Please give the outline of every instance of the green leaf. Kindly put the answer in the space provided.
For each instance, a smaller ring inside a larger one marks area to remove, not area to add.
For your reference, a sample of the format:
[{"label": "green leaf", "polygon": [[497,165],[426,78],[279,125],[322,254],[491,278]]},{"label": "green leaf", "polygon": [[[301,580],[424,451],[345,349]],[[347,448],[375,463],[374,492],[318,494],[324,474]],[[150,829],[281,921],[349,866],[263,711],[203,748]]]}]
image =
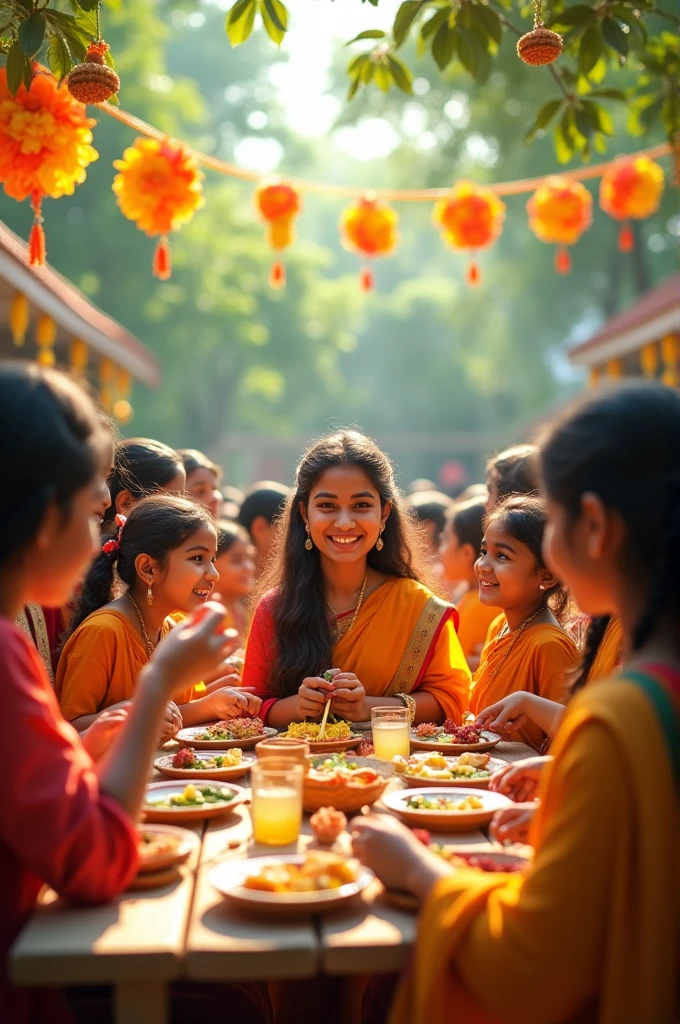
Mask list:
[{"label": "green leaf", "polygon": [[68,47],[72,62],[82,61],[91,39],[75,18],[62,12],[47,7],[44,12],[48,22],[52,26],[65,38]]},{"label": "green leaf", "polygon": [[536,114],[533,122],[524,140],[527,143],[532,141],[538,131],[546,127],[561,108],[564,101],[561,97],[547,101]]},{"label": "green leaf", "polygon": [[368,85],[370,83],[374,76],[376,65],[370,58],[363,66],[359,76],[361,81],[364,85]]},{"label": "green leaf", "polygon": [[347,72],[350,77],[361,74],[361,71],[365,63],[370,62],[370,55],[366,53],[363,53],[356,56],[348,65]]},{"label": "green leaf", "polygon": [[432,45],[432,54],[440,70],[444,70],[452,59],[456,49],[456,31],[448,26],[448,17],[439,27],[434,37]]},{"label": "green leaf", "polygon": [[567,29],[577,27],[584,27],[595,20],[596,16],[595,10],[587,5],[580,4],[569,8],[553,16],[547,21],[550,28],[556,26]]},{"label": "green leaf", "polygon": [[45,16],[42,12],[36,11],[21,23],[18,30],[18,40],[22,50],[26,57],[31,58],[37,54],[43,43],[45,34],[46,24]]},{"label": "green leaf", "polygon": [[48,51],[48,63],[50,70],[60,82],[71,69],[71,60],[68,48],[64,39],[58,32],[54,32],[51,36]]},{"label": "green leaf", "polygon": [[581,135],[587,140],[594,134],[597,129],[597,119],[592,117],[590,113],[584,109],[577,109],[574,113],[575,123]]},{"label": "green leaf", "polygon": [[96,10],[100,0],[72,0],[78,7],[87,12]]},{"label": "green leaf", "polygon": [[397,12],[393,26],[392,32],[396,48],[401,46],[408,36],[415,20],[422,9],[429,0],[405,0],[401,4]]},{"label": "green leaf", "polygon": [[613,137],[614,133],[614,123],[612,118],[608,111],[599,104],[595,103],[590,100],[584,99],[582,102],[582,108],[592,120],[595,124],[596,130],[605,135]]},{"label": "green leaf", "polygon": [[573,112],[568,108],[564,113],[555,130],[555,134],[554,138],[556,155],[559,162],[564,163],[568,162],[574,154],[575,146],[572,129],[572,120]]},{"label": "green leaf", "polygon": [[226,33],[232,46],[236,47],[246,41],[252,33],[257,5],[257,0],[238,0],[229,11],[226,18]]},{"label": "green leaf", "polygon": [[270,38],[279,46],[283,40],[286,34],[288,25],[288,12],[284,4],[279,0],[261,0],[260,5],[260,11],[265,29]]},{"label": "green leaf", "polygon": [[118,97],[115,93],[108,98],[105,102],[113,106],[117,107],[120,105]]},{"label": "green leaf", "polygon": [[629,46],[628,37],[619,24],[615,19],[606,16],[602,21],[602,34],[607,45],[617,51],[621,56],[626,57],[628,54]]},{"label": "green leaf", "polygon": [[374,80],[379,89],[385,93],[389,91],[393,81],[389,68],[382,64],[375,65]]},{"label": "green leaf", "polygon": [[28,69],[29,85],[31,74],[31,63],[22,50],[18,40],[14,41],[7,55],[6,69],[7,77],[7,84],[11,94],[15,95],[22,83],[29,87],[26,83],[26,73]]},{"label": "green leaf", "polygon": [[420,33],[420,39],[426,40],[435,34],[442,25],[448,22],[449,16],[451,12],[449,8],[442,8],[422,26]]},{"label": "green leaf", "polygon": [[582,74],[587,76],[590,71],[594,68],[598,61],[602,52],[603,46],[603,42],[600,30],[599,24],[593,23],[586,31],[581,39],[579,49],[579,69]]},{"label": "green leaf", "polygon": [[499,16],[491,7],[484,4],[475,4],[471,6],[471,11],[478,26],[483,27],[485,34],[497,44],[501,43],[503,31]]},{"label": "green leaf", "polygon": [[604,99],[608,99],[623,102],[627,102],[627,97],[625,93],[619,90],[608,88],[602,89],[594,89],[589,92],[588,96],[596,96]]},{"label": "green leaf", "polygon": [[348,90],[347,96],[347,100],[350,101],[356,94],[359,88],[360,84],[360,77],[358,76],[353,79]]},{"label": "green leaf", "polygon": [[412,75],[409,69],[402,60],[389,53],[387,56],[389,68],[394,82],[400,90],[409,95],[413,94],[412,85]]},{"label": "green leaf", "polygon": [[457,34],[457,39],[456,43],[458,58],[463,67],[470,73],[473,78],[476,77],[478,62],[477,56],[478,50],[474,41],[470,33],[463,26],[458,26],[456,30]]},{"label": "green leaf", "polygon": [[386,34],[383,30],[365,30],[343,45],[348,46],[358,41],[369,39],[379,39],[384,38]]}]

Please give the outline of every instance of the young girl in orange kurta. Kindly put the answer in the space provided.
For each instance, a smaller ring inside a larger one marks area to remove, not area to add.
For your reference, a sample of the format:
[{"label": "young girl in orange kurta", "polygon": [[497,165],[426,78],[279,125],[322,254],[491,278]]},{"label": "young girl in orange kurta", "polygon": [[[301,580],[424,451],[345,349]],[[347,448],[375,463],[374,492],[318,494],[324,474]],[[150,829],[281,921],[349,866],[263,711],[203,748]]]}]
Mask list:
[{"label": "young girl in orange kurta", "polygon": [[[579,661],[579,652],[551,611],[557,601],[563,603],[563,594],[559,582],[543,561],[541,547],[546,520],[545,504],[538,497],[526,496],[509,496],[497,504],[487,518],[481,554],[476,566],[481,604],[504,610],[490,628],[479,666],[473,677],[470,699],[470,710],[477,715],[512,692],[524,690],[560,704],[566,699],[568,675]],[[515,725],[515,737],[539,750],[546,738],[546,731],[530,721],[520,719]]]},{"label": "young girl in orange kurta", "polygon": [[478,668],[481,654],[490,625],[498,615],[499,609],[481,604],[479,597],[479,587],[475,571],[475,565],[481,550],[485,509],[485,499],[481,497],[464,502],[456,502],[446,519],[440,551],[440,557],[445,581],[450,584],[462,583],[462,595],[456,598],[459,617],[458,637],[468,665],[473,672]]},{"label": "young girl in orange kurta", "polygon": [[44,666],[33,644],[14,624],[21,607],[31,602],[54,608],[65,603],[99,546],[99,533],[94,515],[104,490],[106,440],[90,398],[66,376],[25,363],[0,364],[0,475],[13,499],[0,505],[0,695],[3,717],[3,793],[0,802],[0,1001],[2,1019],[17,1024],[64,1020],[57,997],[51,992],[12,987],[6,966],[9,950],[45,882],[74,903],[107,901],[124,889],[138,868],[135,822],[140,808],[163,711],[168,699],[198,673],[215,671],[225,653],[223,636],[215,633],[224,609],[210,610],[201,624],[187,623],[165,640],[139,680],[137,705],[129,712],[112,745],[95,765],[75,730],[62,717]]},{"label": "young girl in orange kurta", "polygon": [[[161,494],[141,500],[131,511],[116,540],[108,541],[88,572],[58,665],[56,690],[63,715],[79,729],[88,727],[104,709],[118,706],[132,700],[139,671],[148,662],[160,638],[172,628],[171,612],[190,613],[208,600],[219,576],[213,564],[216,553],[216,531],[208,510],[194,501]],[[226,718],[259,708],[259,700],[246,692],[223,686],[194,701],[192,685],[177,695],[177,703],[168,707],[162,737],[168,738],[184,725],[191,725],[217,718]],[[115,597],[114,568],[125,590]]]},{"label": "young girl in orange kurta", "polygon": [[387,885],[411,891],[423,901],[415,961],[399,992],[390,1024],[443,1024],[452,1018],[452,1007],[465,1024],[524,1022],[528,1024],[639,1024],[673,1024],[678,1018],[677,964],[680,951],[680,648],[678,577],[680,570],[680,396],[674,390],[650,383],[634,383],[587,395],[552,427],[541,447],[541,464],[549,517],[544,550],[548,564],[568,585],[581,610],[593,616],[617,614],[623,629],[627,658],[615,678],[589,683],[570,703],[551,750],[554,756],[540,783],[541,804],[532,831],[534,862],[522,875],[502,875],[453,870],[418,844],[406,829],[384,816],[354,821],[355,851]]}]

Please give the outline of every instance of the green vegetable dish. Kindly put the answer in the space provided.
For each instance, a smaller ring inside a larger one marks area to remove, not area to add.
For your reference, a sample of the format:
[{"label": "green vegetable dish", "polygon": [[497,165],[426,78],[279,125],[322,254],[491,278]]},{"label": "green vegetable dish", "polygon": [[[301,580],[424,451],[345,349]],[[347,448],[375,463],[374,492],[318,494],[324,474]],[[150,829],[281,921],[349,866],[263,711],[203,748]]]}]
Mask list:
[{"label": "green vegetable dish", "polygon": [[174,794],[169,797],[158,800],[147,798],[147,806],[157,809],[169,809],[187,807],[196,807],[205,805],[231,802],[234,798],[235,792],[227,788],[205,785],[199,786],[192,784],[186,786],[182,793]]}]

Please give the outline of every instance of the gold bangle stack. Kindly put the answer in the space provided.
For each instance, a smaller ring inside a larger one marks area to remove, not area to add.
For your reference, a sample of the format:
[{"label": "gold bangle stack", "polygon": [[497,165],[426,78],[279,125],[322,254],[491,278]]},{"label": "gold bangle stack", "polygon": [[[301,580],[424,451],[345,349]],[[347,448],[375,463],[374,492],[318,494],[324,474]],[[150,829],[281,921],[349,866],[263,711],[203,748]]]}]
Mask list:
[{"label": "gold bangle stack", "polygon": [[408,710],[410,723],[414,722],[416,714],[416,700],[411,694],[399,693],[396,695]]}]

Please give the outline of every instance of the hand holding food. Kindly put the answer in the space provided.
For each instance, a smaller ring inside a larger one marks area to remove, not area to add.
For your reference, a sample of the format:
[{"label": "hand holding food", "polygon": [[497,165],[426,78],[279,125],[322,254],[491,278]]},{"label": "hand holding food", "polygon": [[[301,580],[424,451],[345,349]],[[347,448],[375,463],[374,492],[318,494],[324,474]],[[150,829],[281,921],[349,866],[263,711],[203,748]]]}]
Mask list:
[{"label": "hand holding food", "polygon": [[526,703],[526,698],[531,695],[523,691],[519,691],[510,694],[499,701],[486,708],[478,715],[475,723],[476,727],[487,729],[503,735],[515,732],[527,722]]},{"label": "hand holding food", "polygon": [[177,691],[204,678],[215,674],[224,660],[234,648],[235,641],[225,636],[220,628],[226,612],[223,606],[213,602],[206,602],[195,613],[176,625],[158,644],[150,663],[156,671],[151,678],[159,681],[170,696]]},{"label": "hand holding food", "polygon": [[261,699],[247,690],[236,687],[222,687],[212,692],[205,698],[208,715],[220,719],[228,719],[246,714],[257,715],[262,703]]},{"label": "hand holding food", "polygon": [[349,824],[354,854],[363,864],[372,869],[387,888],[410,892],[419,897],[424,896],[436,880],[449,874],[451,869],[443,860],[427,850],[411,831],[390,815],[366,815],[352,820]]},{"label": "hand holding food", "polygon": [[90,727],[80,734],[83,745],[94,761],[98,761],[106,752],[127,718],[127,709],[123,707],[105,709],[97,718]]},{"label": "hand holding food", "polygon": [[297,718],[320,718],[323,713],[327,699],[334,693],[334,683],[325,678],[318,676],[304,679],[298,690],[297,703]]},{"label": "hand holding food", "polygon": [[160,742],[164,743],[173,738],[183,726],[183,722],[181,713],[174,701],[169,701],[165,708],[161,725]]},{"label": "hand holding food", "polygon": [[366,694],[363,686],[354,673],[337,672],[333,678],[334,691],[332,698],[332,705],[334,712],[347,718],[352,721],[359,721],[368,716],[363,709]]},{"label": "hand holding food", "polygon": [[504,795],[517,802],[524,802],[535,799],[542,771],[552,758],[537,756],[521,760],[507,765],[495,775],[490,785],[491,789]]},{"label": "hand holding food", "polygon": [[493,838],[501,842],[528,843],[531,824],[536,810],[536,804],[518,804],[513,807],[508,807],[497,811],[490,826],[490,832]]}]

